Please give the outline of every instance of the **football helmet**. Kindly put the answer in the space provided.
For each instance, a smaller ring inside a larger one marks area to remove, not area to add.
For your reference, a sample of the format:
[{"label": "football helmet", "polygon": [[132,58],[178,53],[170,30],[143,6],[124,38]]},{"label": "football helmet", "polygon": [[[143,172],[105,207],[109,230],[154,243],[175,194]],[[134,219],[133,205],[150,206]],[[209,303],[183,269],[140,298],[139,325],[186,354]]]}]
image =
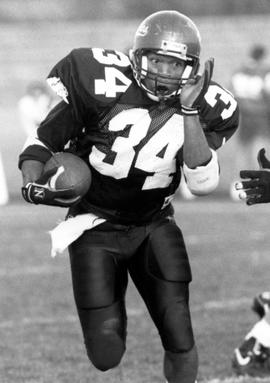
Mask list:
[{"label": "football helmet", "polygon": [[[188,79],[196,76],[199,68],[199,61],[201,46],[201,39],[199,31],[193,21],[184,15],[176,11],[159,11],[146,18],[139,26],[135,34],[133,46],[130,52],[130,58],[134,76],[139,86],[144,89],[149,97],[157,101],[174,97],[180,94],[182,88]],[[147,53],[153,52],[158,54],[175,57],[186,62],[185,68],[180,77],[175,77],[159,73],[154,73],[149,71],[147,63]],[[155,86],[151,89],[145,85],[145,79],[150,79],[154,81]],[[172,88],[172,84],[175,86],[173,91],[166,90],[166,84]],[[159,88],[164,89],[161,93]]]},{"label": "football helmet", "polygon": [[257,313],[260,318],[263,318],[270,310],[270,293],[269,291],[265,291],[255,296],[253,300],[252,309],[255,313]]}]

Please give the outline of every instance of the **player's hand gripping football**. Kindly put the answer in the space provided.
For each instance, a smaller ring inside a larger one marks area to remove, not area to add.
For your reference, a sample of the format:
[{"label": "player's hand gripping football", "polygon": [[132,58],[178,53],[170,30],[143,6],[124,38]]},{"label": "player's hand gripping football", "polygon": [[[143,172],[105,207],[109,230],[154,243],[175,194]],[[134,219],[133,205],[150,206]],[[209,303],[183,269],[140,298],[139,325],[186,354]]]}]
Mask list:
[{"label": "player's hand gripping football", "polygon": [[60,189],[56,190],[53,185],[54,185],[56,179],[62,171],[60,166],[59,168],[56,167],[46,172],[38,179],[34,182],[27,183],[22,189],[22,194],[24,199],[29,203],[49,205],[63,207],[68,207],[74,204],[80,200],[80,196],[74,197],[73,195],[73,191],[69,189]]},{"label": "player's hand gripping football", "polygon": [[194,115],[198,114],[204,96],[208,89],[209,84],[212,77],[214,65],[214,58],[209,58],[205,63],[204,71],[201,76],[196,76],[196,78],[189,79],[181,91],[180,100],[182,108],[183,115]]},{"label": "player's hand gripping football", "polygon": [[239,195],[240,199],[246,200],[247,205],[270,202],[270,161],[266,157],[264,147],[258,153],[257,157],[260,168],[260,170],[244,170],[240,171],[240,177],[245,180],[241,182],[237,182],[235,186],[236,190],[241,190]]}]

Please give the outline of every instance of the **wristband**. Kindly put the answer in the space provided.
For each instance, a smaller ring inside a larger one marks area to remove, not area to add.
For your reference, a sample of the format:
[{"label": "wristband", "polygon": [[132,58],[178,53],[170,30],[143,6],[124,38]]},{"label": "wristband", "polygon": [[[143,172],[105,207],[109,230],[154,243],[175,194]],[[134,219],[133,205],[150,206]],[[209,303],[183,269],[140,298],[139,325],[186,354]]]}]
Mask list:
[{"label": "wristband", "polygon": [[181,111],[184,116],[190,116],[199,115],[199,110],[197,108],[189,107],[182,105],[181,106]]}]

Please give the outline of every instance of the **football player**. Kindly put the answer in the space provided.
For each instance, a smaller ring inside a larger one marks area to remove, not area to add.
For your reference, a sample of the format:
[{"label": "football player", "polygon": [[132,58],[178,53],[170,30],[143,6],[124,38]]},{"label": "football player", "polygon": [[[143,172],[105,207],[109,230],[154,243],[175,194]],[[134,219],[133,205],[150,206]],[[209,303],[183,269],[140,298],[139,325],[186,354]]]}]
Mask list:
[{"label": "football player", "polygon": [[245,337],[245,338],[240,347],[235,349],[232,362],[232,366],[235,372],[239,375],[247,375],[264,377],[270,375],[270,292],[265,291],[259,294],[254,298],[252,308],[259,317],[259,319]]},{"label": "football player", "polygon": [[63,99],[39,126],[36,139],[27,142],[19,160],[24,182],[22,193],[27,202],[38,204],[68,206],[72,204],[68,191],[53,191],[48,182],[52,174],[43,174],[44,164],[56,151],[71,150],[87,162],[92,172],[92,182],[88,192],[80,201],[70,207],[68,217],[73,217],[74,228],[82,215],[88,214],[102,220],[91,229],[90,221],[82,228],[82,233],[69,247],[74,295],[89,359],[98,370],[106,371],[118,365],[125,351],[127,319],[125,303],[125,295],[129,275],[140,293],[159,333],[164,350],[164,374],[168,383],[194,383],[197,375],[198,361],[189,308],[189,284],[192,278],[188,256],[182,234],[174,219],[172,200],[181,178],[182,173],[191,192],[198,196],[209,194],[217,187],[219,180],[219,165],[216,151],[232,136],[238,125],[239,110],[234,96],[212,79],[214,59],[208,59],[199,75],[201,42],[200,33],[192,20],[177,11],[161,11],[148,16],[138,27],[129,57],[122,52],[99,48],[82,48],[74,50],[55,65],[48,77],[48,83]]},{"label": "football player", "polygon": [[[233,368],[238,375],[244,375],[263,376],[270,375],[270,292],[263,292],[254,298],[252,309],[259,315],[260,319],[252,328],[246,336],[240,347],[235,349],[232,364]],[[260,169],[258,170],[241,170],[240,173],[242,180],[236,183],[235,187],[239,192],[239,197],[246,201],[247,205],[251,205],[270,202],[270,163],[265,154],[265,150],[263,147],[259,152],[257,157]]]}]

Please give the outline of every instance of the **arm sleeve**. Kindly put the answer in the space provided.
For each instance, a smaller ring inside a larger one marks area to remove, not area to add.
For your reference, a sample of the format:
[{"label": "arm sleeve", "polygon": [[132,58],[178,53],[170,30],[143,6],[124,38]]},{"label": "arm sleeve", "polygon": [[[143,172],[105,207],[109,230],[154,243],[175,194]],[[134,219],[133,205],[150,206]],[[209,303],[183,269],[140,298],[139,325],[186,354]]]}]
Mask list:
[{"label": "arm sleeve", "polygon": [[192,193],[192,194],[200,196],[201,195],[206,195],[210,193],[215,190],[218,185],[219,181],[219,166],[217,154],[213,149],[211,149],[212,157],[210,161],[204,166],[199,166],[194,169],[189,168],[184,162],[183,166],[183,170],[186,182],[188,187]]}]

